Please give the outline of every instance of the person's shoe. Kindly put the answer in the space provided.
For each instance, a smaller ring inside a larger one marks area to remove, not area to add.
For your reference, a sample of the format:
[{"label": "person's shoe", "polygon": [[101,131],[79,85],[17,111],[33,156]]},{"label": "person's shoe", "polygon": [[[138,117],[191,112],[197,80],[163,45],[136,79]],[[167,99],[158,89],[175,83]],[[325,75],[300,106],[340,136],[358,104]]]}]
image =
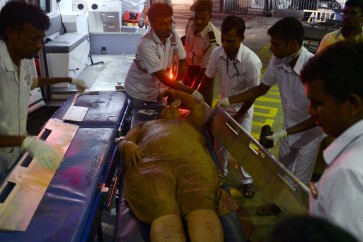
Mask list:
[{"label": "person's shoe", "polygon": [[265,204],[258,207],[256,211],[256,215],[261,216],[268,216],[277,215],[281,213],[283,211],[274,203],[268,203],[270,204]]},{"label": "person's shoe", "polygon": [[241,191],[244,197],[248,199],[250,199],[254,197],[255,195],[255,188],[253,183],[248,183],[250,184],[242,184]]}]

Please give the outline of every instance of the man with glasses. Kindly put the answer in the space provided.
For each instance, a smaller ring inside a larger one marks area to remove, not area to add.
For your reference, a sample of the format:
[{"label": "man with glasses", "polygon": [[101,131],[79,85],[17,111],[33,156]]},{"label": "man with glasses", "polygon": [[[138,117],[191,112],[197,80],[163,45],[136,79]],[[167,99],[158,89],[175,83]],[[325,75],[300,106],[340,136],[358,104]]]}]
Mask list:
[{"label": "man with glasses", "polygon": [[[235,95],[257,86],[260,82],[260,77],[262,64],[259,58],[255,53],[242,43],[244,39],[245,23],[243,19],[234,15],[230,15],[224,19],[221,26],[222,46],[217,47],[212,53],[209,62],[205,75],[200,88],[201,92],[210,86],[214,77],[218,76],[220,80],[221,98],[227,98],[230,96]],[[253,109],[253,105],[254,99],[246,102],[232,105],[226,109],[228,113],[232,115],[235,120],[240,123],[247,132],[251,132],[252,127]],[[238,166],[239,173],[242,184],[242,191],[245,198],[253,198],[255,194],[253,184],[253,180],[242,167]],[[227,166],[229,155],[224,149],[217,149],[220,161],[225,175],[228,173]]]},{"label": "man with glasses", "polygon": [[363,21],[363,0],[348,0],[345,5],[343,12],[343,19],[341,28],[325,35],[322,40],[317,51],[318,52],[330,45],[343,40],[354,39],[358,41],[363,41],[363,29],[362,25]]},{"label": "man with glasses", "polygon": [[[183,78],[183,82],[184,84],[193,88],[197,88],[200,82],[203,77],[209,61],[210,56],[213,50],[221,44],[220,39],[220,32],[211,22],[213,4],[212,0],[197,0],[190,8],[193,12],[193,16],[187,24],[185,32],[185,42],[184,47],[187,54],[187,64],[188,62],[187,70]],[[213,98],[213,84],[211,84],[209,89],[204,93],[202,93],[206,102],[211,105]]]}]

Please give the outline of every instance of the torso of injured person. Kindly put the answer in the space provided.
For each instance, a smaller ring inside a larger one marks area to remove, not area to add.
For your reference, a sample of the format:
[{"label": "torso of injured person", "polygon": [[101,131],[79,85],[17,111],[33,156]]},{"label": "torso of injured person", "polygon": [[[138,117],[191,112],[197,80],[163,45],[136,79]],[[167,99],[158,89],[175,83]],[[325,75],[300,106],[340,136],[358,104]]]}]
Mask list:
[{"label": "torso of injured person", "polygon": [[224,179],[212,159],[208,150],[205,146],[205,139],[202,133],[187,121],[181,118],[175,118],[173,119],[159,119],[146,122],[142,124],[139,128],[136,142],[143,154],[143,161],[136,166],[127,171],[126,175],[125,190],[125,196],[130,206],[138,218],[145,222],[150,222],[154,219],[162,215],[173,213],[179,214],[183,216],[193,210],[202,208],[215,210],[217,214],[222,215],[234,210],[238,208],[238,204],[225,193],[221,187],[224,182]]}]

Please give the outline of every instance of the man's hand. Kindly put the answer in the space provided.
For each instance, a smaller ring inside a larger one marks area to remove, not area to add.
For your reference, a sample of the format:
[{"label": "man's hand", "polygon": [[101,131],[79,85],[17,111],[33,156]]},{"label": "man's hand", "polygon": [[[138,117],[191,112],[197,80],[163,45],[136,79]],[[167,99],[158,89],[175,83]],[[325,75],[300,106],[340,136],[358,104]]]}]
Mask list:
[{"label": "man's hand", "polygon": [[62,154],[56,150],[56,149],[45,142],[40,140],[38,140],[34,137],[30,136],[27,136],[23,141],[21,146],[30,153],[33,157],[37,159],[42,166],[47,169],[53,170],[57,168],[57,161],[59,162],[62,158]]},{"label": "man's hand", "polygon": [[142,162],[143,160],[143,155],[138,145],[131,141],[124,141],[123,147],[125,156],[125,160],[127,168],[129,169],[136,166],[137,164]]},{"label": "man's hand", "polygon": [[217,105],[222,107],[226,107],[230,106],[230,104],[228,98],[228,97],[220,99],[219,98]]},{"label": "man's hand", "polygon": [[175,94],[174,89],[170,88],[165,88],[167,89],[163,89],[160,94],[161,97],[169,97],[174,98],[175,96]]},{"label": "man's hand", "polygon": [[283,129],[279,131],[274,133],[273,135],[267,136],[264,138],[271,140],[273,140],[275,144],[279,139],[280,139],[287,136],[287,131],[284,129]]},{"label": "man's hand", "polygon": [[80,93],[82,94],[88,87],[87,83],[83,80],[82,79],[72,78],[72,79],[71,83],[75,85],[76,85],[76,87],[79,92]]}]

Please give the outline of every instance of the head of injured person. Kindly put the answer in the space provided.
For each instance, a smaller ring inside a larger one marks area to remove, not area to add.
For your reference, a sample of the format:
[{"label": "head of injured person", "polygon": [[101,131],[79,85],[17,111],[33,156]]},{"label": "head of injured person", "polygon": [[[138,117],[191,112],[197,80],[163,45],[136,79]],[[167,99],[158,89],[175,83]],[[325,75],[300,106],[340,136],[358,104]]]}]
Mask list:
[{"label": "head of injured person", "polygon": [[173,10],[171,6],[165,3],[156,3],[151,5],[151,6],[148,10],[148,18],[152,29],[159,38],[162,42],[163,41],[170,36],[173,26],[173,20],[172,18],[173,14]]},{"label": "head of injured person", "polygon": [[212,16],[213,2],[210,0],[197,0],[190,8],[191,11],[193,11],[193,18],[195,26],[194,34],[195,33],[196,34],[202,31],[209,23]]},{"label": "head of injured person", "polygon": [[159,116],[159,119],[170,119],[179,118],[180,116],[180,112],[178,107],[171,104],[172,105],[168,105],[164,108],[162,110]]}]

